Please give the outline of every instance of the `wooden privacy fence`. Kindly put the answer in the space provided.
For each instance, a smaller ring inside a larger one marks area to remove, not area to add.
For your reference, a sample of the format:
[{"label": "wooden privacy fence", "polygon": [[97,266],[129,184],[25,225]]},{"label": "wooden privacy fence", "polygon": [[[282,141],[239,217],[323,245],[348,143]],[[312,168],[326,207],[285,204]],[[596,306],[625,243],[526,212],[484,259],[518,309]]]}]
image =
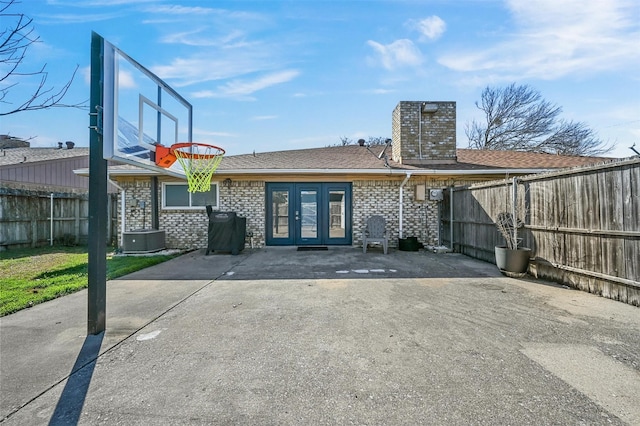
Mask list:
[{"label": "wooden privacy fence", "polygon": [[[43,245],[64,244],[86,244],[88,237],[88,194],[53,192],[7,188],[0,188],[0,250],[13,247],[35,247]],[[113,219],[114,215],[110,214],[109,241],[114,234]],[[110,201],[110,206],[116,204]],[[110,213],[114,210],[109,208]]]},{"label": "wooden privacy fence", "polygon": [[640,306],[640,157],[615,162],[517,178],[516,200],[513,200],[512,179],[448,189],[443,204],[442,225],[442,242],[457,252],[495,263],[494,246],[505,244],[495,225],[497,214],[505,212],[510,213],[515,210],[523,225],[519,230],[521,246],[533,249],[529,272],[533,275],[634,305]]}]

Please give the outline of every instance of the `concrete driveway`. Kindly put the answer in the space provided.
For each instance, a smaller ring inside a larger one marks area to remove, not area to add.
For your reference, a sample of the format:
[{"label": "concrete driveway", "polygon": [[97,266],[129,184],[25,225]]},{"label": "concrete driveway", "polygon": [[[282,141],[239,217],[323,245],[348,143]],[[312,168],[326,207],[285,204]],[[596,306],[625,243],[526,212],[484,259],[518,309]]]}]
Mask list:
[{"label": "concrete driveway", "polygon": [[107,283],[107,333],[86,338],[86,292],[77,293],[0,319],[0,419],[7,424],[362,424],[640,424],[640,308],[540,281],[501,277],[494,266],[459,255],[392,251],[386,256],[373,248],[366,255],[356,248],[331,248],[327,251],[298,252],[293,247],[246,250],[237,256],[196,252]]}]

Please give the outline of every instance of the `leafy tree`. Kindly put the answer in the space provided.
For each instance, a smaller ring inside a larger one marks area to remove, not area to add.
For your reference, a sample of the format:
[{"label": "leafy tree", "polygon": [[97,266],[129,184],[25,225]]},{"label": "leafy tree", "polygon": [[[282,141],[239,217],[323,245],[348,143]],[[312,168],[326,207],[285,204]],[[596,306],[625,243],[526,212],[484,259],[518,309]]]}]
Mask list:
[{"label": "leafy tree", "polygon": [[[62,87],[57,89],[52,86],[47,86],[48,73],[45,64],[37,70],[22,70],[30,46],[40,41],[40,37],[36,35],[32,24],[33,20],[24,14],[10,11],[11,7],[17,4],[16,0],[0,0],[0,21],[3,27],[0,31],[0,117],[20,112],[44,109],[56,106],[61,107],[80,107],[80,104],[70,105],[63,105],[62,101],[73,81],[78,69],[77,65],[71,77]],[[9,97],[10,91],[20,84],[20,82],[34,80],[38,81],[36,89],[23,98],[13,102]]]},{"label": "leafy tree", "polygon": [[471,148],[482,149],[527,151],[569,155],[599,155],[609,152],[612,148],[599,139],[593,130],[582,122],[566,121],[559,118],[562,111],[560,107],[544,100],[538,91],[526,85],[513,84],[503,88],[487,87],[482,91],[480,103],[476,102],[476,106],[484,112],[485,118],[484,122],[473,121],[467,124],[465,130]]}]

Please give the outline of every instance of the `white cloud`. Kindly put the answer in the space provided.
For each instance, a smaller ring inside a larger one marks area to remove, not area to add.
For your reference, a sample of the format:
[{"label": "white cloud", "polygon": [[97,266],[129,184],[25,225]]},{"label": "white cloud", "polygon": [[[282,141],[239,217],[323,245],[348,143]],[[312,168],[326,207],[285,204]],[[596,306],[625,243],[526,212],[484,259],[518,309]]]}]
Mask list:
[{"label": "white cloud", "polygon": [[154,5],[146,9],[146,12],[152,13],[174,15],[188,15],[197,16],[205,14],[211,14],[216,12],[216,9],[195,6],[167,5]]},{"label": "white cloud", "polygon": [[198,56],[187,58],[176,58],[170,64],[151,67],[151,71],[163,79],[175,81],[171,84],[177,87],[182,87],[209,81],[222,80],[257,72],[261,72],[270,67],[268,59],[257,55],[253,55],[251,51],[242,51],[235,54],[223,57],[218,55],[204,56]]},{"label": "white cloud", "polygon": [[238,135],[233,133],[224,132],[212,131],[196,128],[193,129],[193,134],[196,135],[206,137],[229,137],[233,138],[238,137]]},{"label": "white cloud", "polygon": [[[245,23],[248,21],[260,21],[264,19],[263,15],[259,13],[248,12],[225,9],[196,6],[166,5],[159,5],[155,4],[144,9],[145,12],[161,16],[166,20],[187,20],[191,22],[195,19],[205,16],[209,19],[216,18],[223,21],[237,20]],[[157,22],[153,18],[147,22]]]},{"label": "white cloud", "polygon": [[482,71],[503,77],[503,81],[516,76],[520,78],[556,79],[569,74],[594,72],[639,64],[638,45],[640,30],[637,19],[632,18],[638,15],[638,6],[631,1],[620,0],[585,2],[581,0],[508,0],[507,5],[516,27],[514,33],[505,35],[505,40],[492,46],[471,51],[453,51],[439,58],[440,63],[454,70],[466,72]]},{"label": "white cloud", "polygon": [[279,117],[276,115],[263,115],[261,116],[254,116],[250,119],[256,121],[261,121],[277,119]]},{"label": "white cloud", "polygon": [[222,87],[222,91],[226,96],[248,95],[271,86],[288,82],[299,76],[300,72],[296,70],[286,70],[280,72],[269,74],[252,81],[233,80]]},{"label": "white cloud", "polygon": [[151,3],[157,0],[87,0],[82,2],[78,2],[77,0],[66,1],[54,0],[46,0],[48,5],[64,6],[69,7],[91,7],[114,6],[120,6],[137,5],[147,3]]},{"label": "white cloud", "polygon": [[375,60],[381,63],[384,68],[388,70],[392,70],[408,66],[413,67],[423,64],[423,58],[420,51],[411,40],[405,39],[400,39],[386,45],[370,40],[366,43],[371,46],[377,55]]},{"label": "white cloud", "polygon": [[132,73],[129,71],[120,69],[118,75],[118,87],[121,88],[128,88],[126,89],[138,87],[137,86],[137,85],[134,78]]},{"label": "white cloud", "polygon": [[195,29],[190,29],[186,31],[178,32],[173,32],[165,35],[160,38],[160,43],[175,44],[183,44],[193,46],[207,46],[216,45],[210,39],[206,38],[199,38],[193,37],[203,32],[203,28],[197,28]]},{"label": "white cloud", "polygon": [[248,42],[244,41],[245,33],[239,30],[231,30],[229,33],[219,37],[213,37],[206,33],[207,28],[198,28],[187,31],[167,34],[160,39],[160,43],[175,44],[181,44],[189,46],[204,47],[219,47],[225,49],[229,49],[246,48],[258,45],[260,42]]},{"label": "white cloud", "polygon": [[416,30],[420,33],[420,41],[431,41],[440,38],[446,29],[446,23],[440,17],[433,15],[418,21],[414,20],[409,20],[406,25]]},{"label": "white cloud", "polygon": [[90,85],[91,81],[91,68],[90,66],[86,66],[79,69],[79,72],[83,77],[84,82],[88,85]]},{"label": "white cloud", "polygon": [[296,78],[301,73],[296,70],[286,70],[279,72],[268,74],[254,80],[243,80],[237,79],[220,86],[215,90],[207,90],[195,92],[191,95],[195,98],[240,97],[246,97],[256,92],[272,86],[288,82]]},{"label": "white cloud", "polygon": [[115,12],[111,13],[87,14],[82,13],[74,14],[72,13],[68,14],[38,15],[38,24],[48,25],[75,24],[91,22],[100,22],[119,18],[123,14],[120,12]]},{"label": "white cloud", "polygon": [[555,79],[570,74],[593,72],[615,69],[625,64],[638,64],[637,41],[640,37],[640,30],[637,21],[631,17],[638,14],[638,7],[632,2],[617,1],[587,2],[576,0],[567,0],[560,2],[553,0],[509,0],[507,4],[517,26],[517,31],[504,41],[486,49],[473,52],[453,52],[439,59],[439,63],[459,71],[489,71],[500,74],[517,75],[521,78]]},{"label": "white cloud", "polygon": [[197,48],[188,50],[198,52],[190,56],[173,57],[170,63],[158,65],[151,67],[152,72],[164,79],[171,80],[171,84],[177,87],[183,87],[199,83],[236,78],[246,75],[269,72],[278,69],[287,68],[286,64],[287,60],[282,58],[283,47],[277,43],[266,40],[246,41],[249,36],[245,29],[235,28],[225,30],[219,29],[212,32],[207,24],[192,26],[182,31],[173,32],[164,36],[159,40],[163,43],[179,44]]}]

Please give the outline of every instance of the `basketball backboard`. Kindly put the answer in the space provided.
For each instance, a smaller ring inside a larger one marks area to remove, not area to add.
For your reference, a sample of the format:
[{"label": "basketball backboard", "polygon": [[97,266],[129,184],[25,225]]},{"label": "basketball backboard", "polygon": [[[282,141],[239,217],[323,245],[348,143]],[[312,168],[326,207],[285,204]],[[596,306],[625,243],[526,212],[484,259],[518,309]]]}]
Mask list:
[{"label": "basketball backboard", "polygon": [[179,163],[167,168],[156,166],[155,159],[156,145],[170,146],[177,143],[192,141],[192,105],[174,89],[153,73],[121,50],[103,38],[101,87],[103,92],[101,108],[102,118],[101,130],[103,139],[103,155],[105,159],[137,166],[161,173],[183,178],[186,176]]}]

